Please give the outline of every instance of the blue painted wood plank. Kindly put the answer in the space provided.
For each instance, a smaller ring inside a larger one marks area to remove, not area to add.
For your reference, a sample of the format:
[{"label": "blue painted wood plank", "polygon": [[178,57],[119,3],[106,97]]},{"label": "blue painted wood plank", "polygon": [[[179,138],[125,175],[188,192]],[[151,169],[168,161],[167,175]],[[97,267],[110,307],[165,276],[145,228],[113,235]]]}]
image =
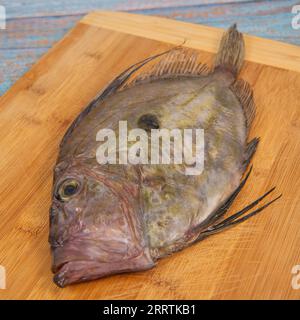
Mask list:
[{"label": "blue painted wood plank", "polygon": [[0,94],[4,93],[31,65],[69,30],[87,12],[96,9],[121,9],[137,13],[169,17],[174,19],[226,28],[233,22],[237,22],[241,31],[254,35],[292,43],[300,45],[300,30],[293,30],[291,26],[292,15],[291,10],[292,6],[300,2],[293,0],[262,1],[228,0],[207,0],[203,1],[191,0],[184,1],[174,0],[148,1],[128,0],[124,1],[116,0],[99,0],[81,1],[77,0],[47,1],[34,1],[30,0],[10,1],[6,0],[8,13],[7,30],[0,30]]},{"label": "blue painted wood plank", "polygon": [[8,18],[23,17],[45,16],[52,15],[63,15],[72,13],[75,14],[81,13],[82,14],[97,9],[127,11],[154,9],[182,7],[196,5],[204,5],[240,2],[249,2],[249,0],[150,0],[90,0],[86,1],[78,0],[63,0],[57,1],[41,0],[37,1],[29,0],[5,0],[3,1],[8,13]]},{"label": "blue painted wood plank", "polygon": [[64,34],[73,27],[78,20],[83,16],[81,15],[71,15],[67,16],[54,16],[44,17],[26,18],[12,19],[7,21],[6,26],[6,30],[0,30],[0,50],[4,49],[7,50],[11,49],[34,48],[49,48],[58,40],[63,37]]},{"label": "blue painted wood plank", "polygon": [[37,58],[45,52],[45,48],[34,48],[32,49],[28,48],[26,49],[20,49],[0,50],[0,91],[3,92],[7,91],[14,82],[31,67],[32,63],[33,65]]},{"label": "blue painted wood plank", "polygon": [[300,3],[296,0],[286,0],[282,1],[260,1],[262,2],[253,1],[246,3],[232,3],[220,5],[212,5],[204,7],[196,7],[198,6],[180,8],[180,10],[169,8],[147,10],[147,14],[168,17],[174,19],[218,27],[226,28],[234,22],[237,22],[239,28],[242,32],[261,37],[287,42],[298,45],[300,45],[300,30],[294,30],[291,25],[293,15],[291,11],[293,6]]}]

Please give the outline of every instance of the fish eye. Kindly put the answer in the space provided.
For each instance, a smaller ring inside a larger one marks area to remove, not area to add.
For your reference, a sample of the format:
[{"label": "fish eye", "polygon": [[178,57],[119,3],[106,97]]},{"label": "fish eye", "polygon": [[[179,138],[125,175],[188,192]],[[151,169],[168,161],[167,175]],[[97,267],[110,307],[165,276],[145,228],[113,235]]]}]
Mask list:
[{"label": "fish eye", "polygon": [[62,201],[66,201],[71,197],[77,193],[79,189],[79,183],[77,180],[73,179],[68,179],[61,183],[61,184],[58,189],[57,196],[58,199]]},{"label": "fish eye", "polygon": [[149,131],[152,129],[159,129],[160,126],[159,121],[156,115],[152,114],[143,114],[138,120],[138,124],[139,128],[143,129],[147,131]]}]

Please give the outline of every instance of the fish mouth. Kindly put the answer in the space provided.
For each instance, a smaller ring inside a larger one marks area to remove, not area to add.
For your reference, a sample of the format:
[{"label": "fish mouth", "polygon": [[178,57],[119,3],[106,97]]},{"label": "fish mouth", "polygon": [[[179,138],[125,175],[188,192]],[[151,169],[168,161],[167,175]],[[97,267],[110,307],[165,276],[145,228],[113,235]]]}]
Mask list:
[{"label": "fish mouth", "polygon": [[58,287],[63,288],[70,284],[82,282],[91,280],[103,277],[106,273],[109,274],[108,269],[103,266],[103,263],[100,263],[92,261],[86,261],[73,261],[65,262],[59,265],[52,268],[54,274],[53,281]]},{"label": "fish mouth", "polygon": [[52,270],[54,274],[53,281],[58,287],[63,288],[67,286],[67,285],[94,280],[108,276],[113,274],[146,270],[152,268],[155,264],[147,252],[143,251],[138,255],[125,260],[110,262],[102,262],[91,260],[79,260],[69,261],[63,262],[58,265],[53,265]]}]

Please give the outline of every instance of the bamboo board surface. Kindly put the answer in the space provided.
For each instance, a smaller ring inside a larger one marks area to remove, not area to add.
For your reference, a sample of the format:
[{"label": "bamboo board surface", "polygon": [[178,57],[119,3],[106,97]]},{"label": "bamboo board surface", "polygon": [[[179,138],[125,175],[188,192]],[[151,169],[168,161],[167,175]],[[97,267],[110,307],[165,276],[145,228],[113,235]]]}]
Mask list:
[{"label": "bamboo board surface", "polygon": [[7,290],[0,290],[0,299],[159,299],[222,299],[265,298],[300,299],[300,291],[292,288],[292,267],[300,263],[300,52],[300,47],[248,36],[246,38],[247,60],[240,76],[249,82],[254,90],[257,114],[250,136],[261,136],[261,142],[253,161],[254,169],[249,181],[229,212],[236,211],[250,202],[274,185],[283,197],[263,213],[240,225],[195,245],[159,262],[156,268],[143,272],[118,275],[61,289],[54,285],[50,270],[51,260],[48,242],[48,213],[50,202],[53,168],[62,136],[75,117],[100,90],[119,73],[135,62],[185,41],[185,46],[199,50],[203,62],[210,64],[222,33],[219,29],[159,18],[123,13],[94,12],[88,15],[56,45],[0,99],[0,191],[0,264],[7,269]]}]

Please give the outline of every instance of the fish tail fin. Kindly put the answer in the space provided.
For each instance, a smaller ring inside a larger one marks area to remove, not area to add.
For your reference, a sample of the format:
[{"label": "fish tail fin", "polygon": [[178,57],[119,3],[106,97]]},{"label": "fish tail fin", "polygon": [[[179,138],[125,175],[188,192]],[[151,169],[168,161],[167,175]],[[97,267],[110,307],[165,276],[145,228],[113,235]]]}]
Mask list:
[{"label": "fish tail fin", "polygon": [[245,50],[245,46],[243,36],[237,29],[236,23],[225,32],[221,40],[220,44],[219,49],[216,56],[214,65],[214,69],[222,68],[228,70],[235,76],[238,74],[242,66],[244,60]]}]

